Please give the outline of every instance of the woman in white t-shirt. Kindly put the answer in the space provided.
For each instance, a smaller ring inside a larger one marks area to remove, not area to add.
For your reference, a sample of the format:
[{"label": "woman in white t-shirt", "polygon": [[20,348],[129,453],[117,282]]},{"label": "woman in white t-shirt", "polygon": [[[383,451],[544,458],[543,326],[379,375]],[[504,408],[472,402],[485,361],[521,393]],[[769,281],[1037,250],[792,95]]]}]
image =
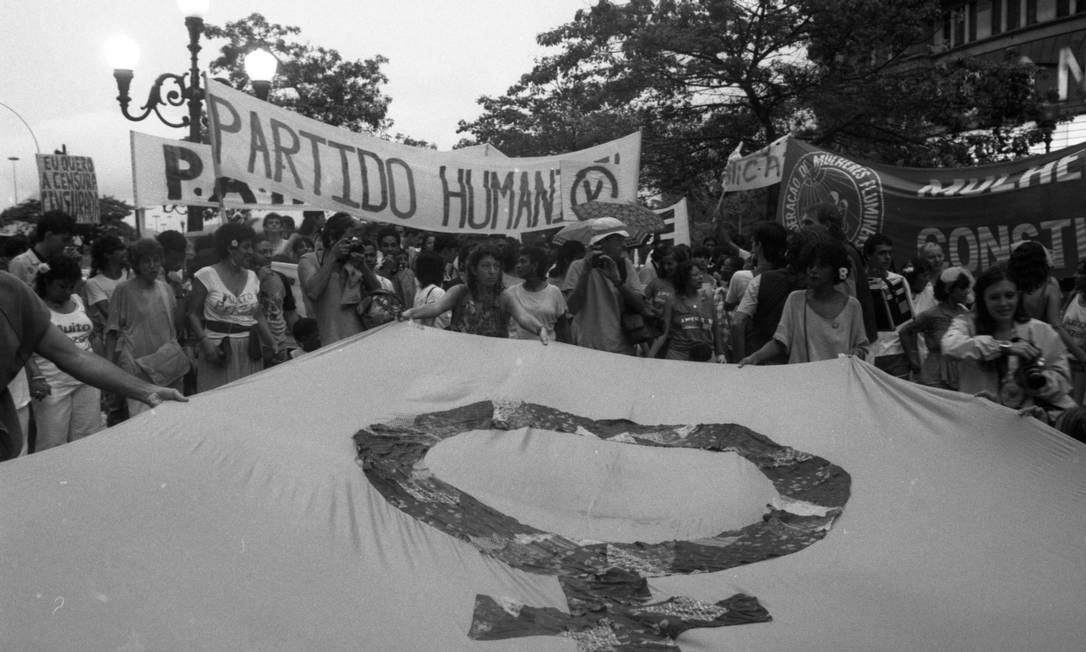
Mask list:
[{"label": "woman in white t-shirt", "polygon": [[[506,293],[529,314],[535,317],[547,330],[549,338],[564,342],[570,342],[568,326],[569,318],[565,298],[559,287],[548,283],[547,275],[549,262],[543,249],[538,247],[525,247],[519,252],[514,273],[525,281],[505,289]],[[510,319],[510,337],[520,339],[537,339],[537,335],[525,329],[514,319]]]},{"label": "woman in white t-shirt", "polygon": [[[101,428],[100,390],[74,378],[61,370],[51,361],[35,354],[30,361],[32,407],[37,427],[36,452],[67,443],[94,433]],[[50,321],[80,349],[91,351],[90,337],[94,327],[80,296],[74,292],[82,278],[82,272],[77,261],[64,255],[47,260],[48,269],[37,276],[34,288],[50,310]]]},{"label": "woman in white t-shirt", "polygon": [[[413,308],[417,308],[425,305],[437,303],[445,294],[442,284],[444,279],[445,263],[441,256],[431,251],[422,251],[415,259],[415,274],[421,289],[415,294]],[[451,311],[446,311],[435,317],[418,320],[424,325],[444,329],[448,328],[451,318]]]}]

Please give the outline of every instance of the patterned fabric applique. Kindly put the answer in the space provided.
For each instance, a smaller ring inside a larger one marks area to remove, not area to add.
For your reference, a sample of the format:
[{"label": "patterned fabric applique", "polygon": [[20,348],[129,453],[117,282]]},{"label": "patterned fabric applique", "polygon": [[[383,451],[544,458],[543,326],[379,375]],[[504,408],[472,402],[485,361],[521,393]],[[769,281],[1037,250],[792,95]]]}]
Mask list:
[{"label": "patterned fabric applique", "polygon": [[[371,425],[354,436],[361,468],[374,487],[395,507],[451,536],[473,543],[482,553],[523,571],[556,576],[567,598],[568,614],[554,608],[533,607],[505,598],[477,594],[469,637],[480,641],[542,635],[563,636],[575,641],[580,652],[678,648],[675,640],[684,630],[771,621],[771,616],[755,597],[739,593],[711,604],[680,596],[652,603],[646,577],[714,572],[796,552],[824,538],[842,512],[850,494],[851,479],[848,472],[820,457],[777,444],[765,436],[737,424],[642,425],[625,420],[593,420],[536,404],[483,401],[447,411],[419,415],[410,420]],[[538,530],[490,507],[436,477],[419,463],[438,442],[472,430],[513,430],[526,427],[565,433],[589,433],[603,439],[631,444],[735,452],[757,466],[781,494],[757,523],[698,540],[633,543],[582,541]]]}]

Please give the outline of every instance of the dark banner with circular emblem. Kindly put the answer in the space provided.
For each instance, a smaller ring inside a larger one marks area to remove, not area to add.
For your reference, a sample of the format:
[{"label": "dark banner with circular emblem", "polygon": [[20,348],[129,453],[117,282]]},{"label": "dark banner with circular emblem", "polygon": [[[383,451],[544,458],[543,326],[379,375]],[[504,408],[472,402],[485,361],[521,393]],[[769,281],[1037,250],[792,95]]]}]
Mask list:
[{"label": "dark banner with circular emblem", "polygon": [[844,217],[845,234],[859,247],[873,233],[884,233],[893,240],[899,265],[930,240],[944,246],[949,262],[978,272],[1009,256],[1011,243],[1026,239],[1038,241],[1050,250],[1056,275],[1070,275],[1078,261],[1086,256],[1086,208],[1081,199],[1086,188],[1086,144],[1009,163],[963,168],[909,168],[867,163],[824,150],[795,139],[788,139],[778,207],[778,218],[789,228],[798,224],[806,210],[820,203],[833,203]]}]

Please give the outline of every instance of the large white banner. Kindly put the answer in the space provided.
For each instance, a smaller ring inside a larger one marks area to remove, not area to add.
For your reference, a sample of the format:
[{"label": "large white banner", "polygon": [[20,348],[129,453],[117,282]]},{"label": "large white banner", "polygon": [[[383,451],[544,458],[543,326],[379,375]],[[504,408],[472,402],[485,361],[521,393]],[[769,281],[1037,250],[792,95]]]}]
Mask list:
[{"label": "large white banner", "polygon": [[[432,231],[512,234],[558,226],[577,218],[563,211],[563,198],[575,204],[594,199],[635,200],[637,191],[640,151],[640,133],[584,150],[559,156],[520,158],[466,155],[405,146],[321,123],[273,105],[211,80],[206,91],[211,144],[218,175],[238,180],[251,188],[292,198],[325,210],[350,212],[366,219],[389,222]],[[612,171],[603,182],[581,183],[583,174],[591,175],[602,164]]]},{"label": "large white banner", "polygon": [[133,188],[135,205],[140,208],[162,205],[190,205],[213,207],[240,208],[271,210],[300,210],[319,209],[319,206],[310,206],[287,197],[225,177],[215,178],[211,145],[162,138],[131,131],[130,135],[133,169]]}]

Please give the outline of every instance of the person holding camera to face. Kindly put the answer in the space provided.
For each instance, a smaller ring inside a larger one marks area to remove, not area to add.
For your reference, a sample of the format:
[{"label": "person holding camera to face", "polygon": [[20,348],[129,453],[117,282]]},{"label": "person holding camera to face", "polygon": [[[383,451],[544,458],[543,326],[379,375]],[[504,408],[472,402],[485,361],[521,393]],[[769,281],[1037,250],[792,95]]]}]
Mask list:
[{"label": "person holding camera to face", "polygon": [[635,353],[634,344],[623,327],[623,312],[641,314],[644,310],[643,287],[633,264],[626,254],[626,241],[629,235],[623,223],[614,217],[602,217],[592,220],[589,248],[584,258],[571,262],[561,288],[566,297],[568,310],[574,315],[573,334],[575,343],[589,348],[631,355]]},{"label": "person holding camera to face", "polygon": [[361,332],[364,328],[356,312],[357,305],[366,294],[382,287],[365,259],[365,244],[357,229],[358,221],[347,213],[336,213],[329,218],[321,233],[322,251],[303,254],[298,264],[298,278],[305,296],[312,305],[311,315],[317,320],[321,343],[326,345]]},{"label": "person holding camera to face", "polygon": [[1051,423],[1064,410],[1075,405],[1069,394],[1071,385],[1067,350],[1059,336],[1051,326],[1026,314],[1021,302],[1021,294],[1005,265],[996,265],[978,276],[975,287],[976,306],[973,314],[956,317],[941,341],[943,354],[959,360],[959,390],[988,398],[1003,405],[1017,409]]}]

